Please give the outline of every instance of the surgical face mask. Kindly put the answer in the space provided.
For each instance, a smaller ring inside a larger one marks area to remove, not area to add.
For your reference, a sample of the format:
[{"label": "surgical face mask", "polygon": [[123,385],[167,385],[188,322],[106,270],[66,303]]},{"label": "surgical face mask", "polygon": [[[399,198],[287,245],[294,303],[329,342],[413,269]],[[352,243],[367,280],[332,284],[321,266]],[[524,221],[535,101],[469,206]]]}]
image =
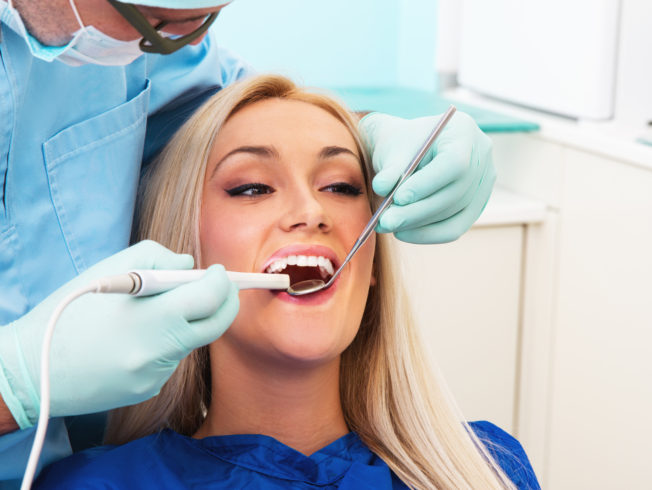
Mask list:
[{"label": "surgical face mask", "polygon": [[74,0],[70,0],[71,7],[80,26],[79,30],[74,33],[71,41],[66,46],[44,46],[28,32],[19,13],[12,5],[12,0],[7,4],[2,12],[2,20],[15,31],[25,38],[34,57],[48,61],[58,60],[72,66],[78,66],[86,64],[92,64],[112,66],[127,65],[143,54],[139,46],[140,40],[126,41],[117,40],[103,33],[92,26],[84,26],[76,8]]}]

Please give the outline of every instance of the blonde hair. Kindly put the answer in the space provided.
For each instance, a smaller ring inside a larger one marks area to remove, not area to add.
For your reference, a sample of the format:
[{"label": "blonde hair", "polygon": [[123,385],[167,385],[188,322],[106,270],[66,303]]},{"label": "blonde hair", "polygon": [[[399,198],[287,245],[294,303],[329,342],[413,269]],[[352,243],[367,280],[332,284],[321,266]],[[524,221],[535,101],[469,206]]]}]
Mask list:
[{"label": "blonde hair", "polygon": [[[346,422],[371,450],[384,460],[403,482],[413,488],[460,489],[464,488],[493,489],[514,487],[460,415],[443,382],[436,379],[423,354],[404,294],[398,284],[390,250],[390,237],[378,235],[374,261],[376,286],[371,287],[358,335],[342,355],[340,375],[341,401]],[[342,122],[354,137],[364,163],[363,168],[368,189],[370,185],[370,166],[354,117],[331,97],[301,89],[284,77],[266,75],[252,78],[229,86],[206,102],[177,133],[158,158],[153,171],[147,176],[139,214],[137,239],[153,239],[179,253],[191,253],[200,264],[199,215],[206,163],[215,137],[224,123],[239,110],[260,100],[276,98],[307,102],[325,110]],[[185,358],[157,396],[140,404],[111,411],[105,442],[119,444],[168,428],[190,436],[200,427],[210,402],[210,375],[207,346]]]}]

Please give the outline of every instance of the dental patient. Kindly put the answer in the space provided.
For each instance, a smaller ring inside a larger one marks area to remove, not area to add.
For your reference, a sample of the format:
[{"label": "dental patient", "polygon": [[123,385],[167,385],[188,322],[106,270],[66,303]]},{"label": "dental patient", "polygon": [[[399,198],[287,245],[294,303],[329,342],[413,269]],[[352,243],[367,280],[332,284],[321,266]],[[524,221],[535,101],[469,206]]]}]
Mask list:
[{"label": "dental patient", "polygon": [[[186,357],[156,398],[111,412],[104,446],[80,452],[43,470],[37,488],[146,488],[383,489],[412,488],[466,489],[540,488],[529,462],[518,441],[488,422],[465,423],[446,389],[425,361],[392,264],[389,235],[372,235],[329,290],[295,298],[282,291],[241,290],[239,315],[220,339]],[[227,270],[290,274],[292,283],[305,279],[327,279],[339,265],[373,213],[374,200],[370,187],[370,165],[352,115],[332,98],[297,87],[284,77],[258,76],[229,86],[207,101],[177,133],[145,180],[138,219],[138,239],[153,239],[176,252],[192,254],[198,268],[221,263]]]}]

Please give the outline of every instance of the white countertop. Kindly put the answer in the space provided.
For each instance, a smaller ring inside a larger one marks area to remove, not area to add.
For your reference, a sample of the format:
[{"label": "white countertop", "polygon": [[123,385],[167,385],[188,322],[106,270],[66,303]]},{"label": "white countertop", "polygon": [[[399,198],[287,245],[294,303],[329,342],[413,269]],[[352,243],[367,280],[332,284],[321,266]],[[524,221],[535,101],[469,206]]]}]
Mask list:
[{"label": "white countertop", "polygon": [[442,94],[448,99],[455,100],[522,119],[534,122],[540,125],[540,131],[529,133],[534,137],[554,141],[565,145],[616,159],[634,165],[652,169],[652,146],[637,142],[638,138],[650,138],[648,128],[638,128],[623,126],[610,122],[579,121],[525,108],[486,97],[462,88],[456,88]]},{"label": "white countertop", "polygon": [[476,227],[530,225],[540,223],[544,221],[547,208],[545,202],[522,196],[497,186],[494,190],[487,205],[479,218],[473,226]]}]

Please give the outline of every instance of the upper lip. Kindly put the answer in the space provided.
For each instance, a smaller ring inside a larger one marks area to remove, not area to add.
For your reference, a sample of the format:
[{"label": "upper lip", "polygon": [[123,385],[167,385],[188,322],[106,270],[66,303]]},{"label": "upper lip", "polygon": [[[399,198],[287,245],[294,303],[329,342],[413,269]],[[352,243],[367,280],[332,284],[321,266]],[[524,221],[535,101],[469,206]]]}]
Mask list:
[{"label": "upper lip", "polygon": [[271,255],[265,262],[262,268],[262,272],[266,271],[269,266],[276,260],[287,257],[291,255],[322,256],[330,260],[335,270],[339,269],[340,261],[335,252],[327,246],[315,244],[295,244],[280,248]]}]

